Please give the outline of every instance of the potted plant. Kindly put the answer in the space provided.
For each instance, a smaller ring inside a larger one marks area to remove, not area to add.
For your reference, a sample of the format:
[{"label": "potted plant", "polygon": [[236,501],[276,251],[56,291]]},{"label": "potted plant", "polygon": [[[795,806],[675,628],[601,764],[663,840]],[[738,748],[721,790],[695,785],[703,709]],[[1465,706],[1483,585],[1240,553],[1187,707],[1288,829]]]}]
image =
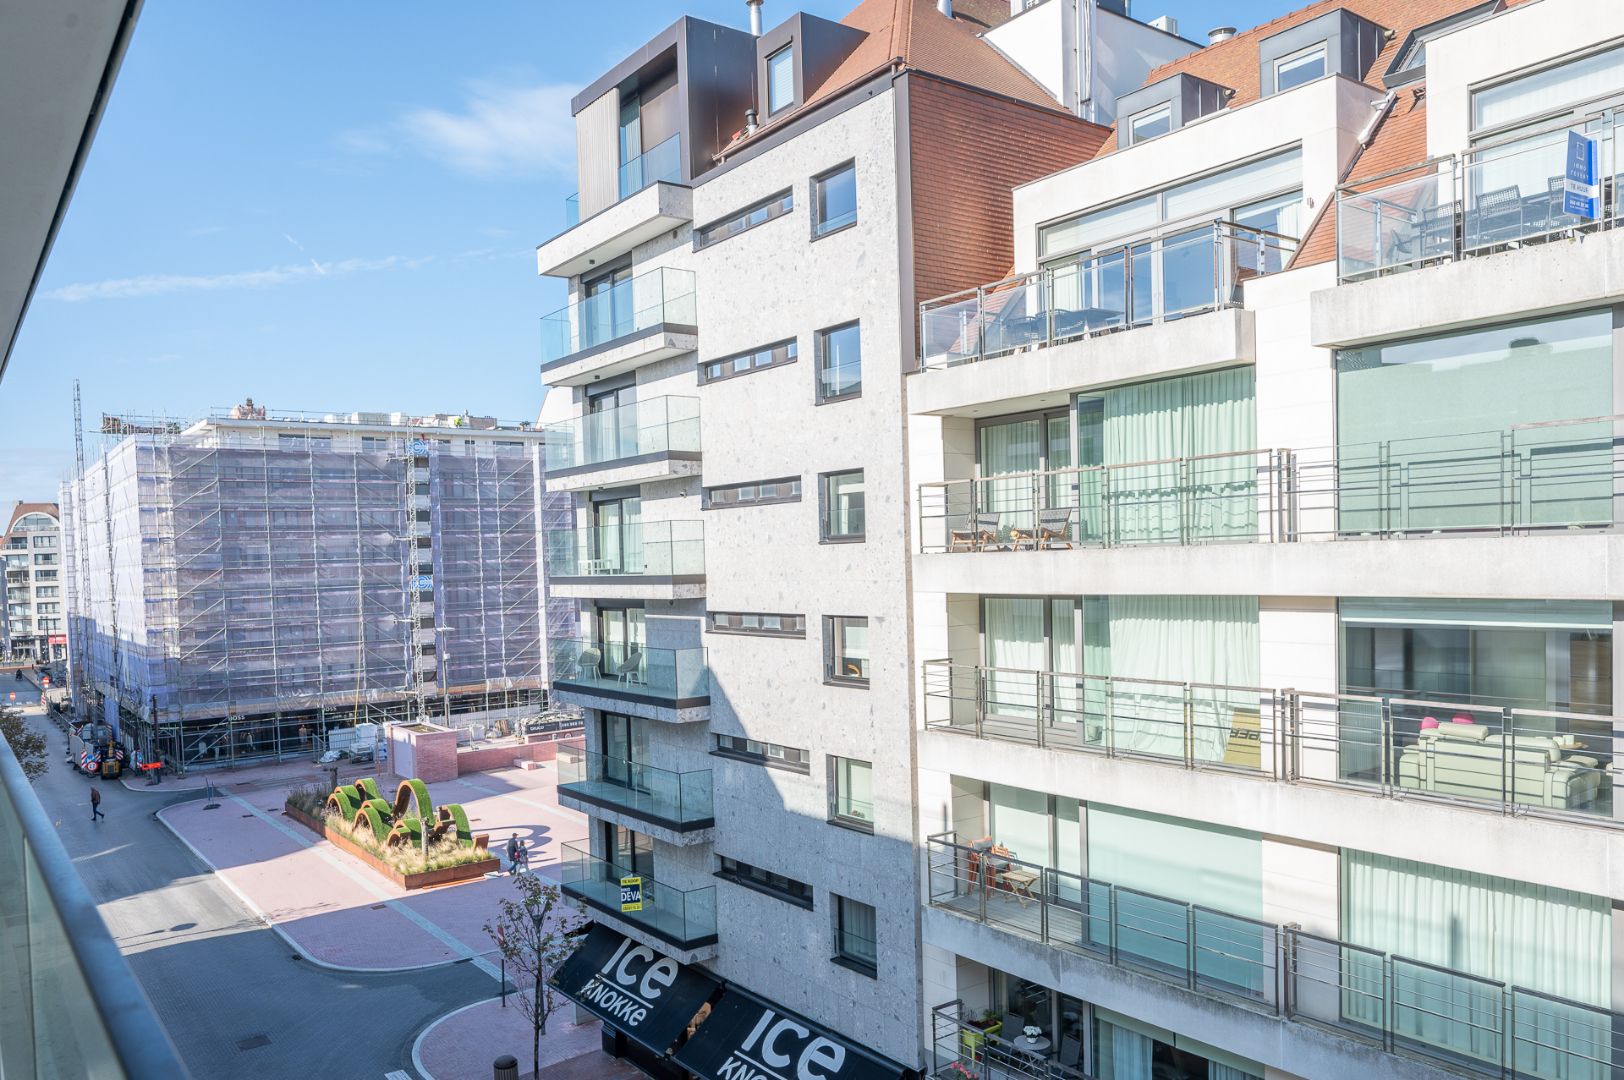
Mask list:
[{"label": "potted plant", "polygon": [[998,1034],[1001,1029],[1001,1022],[991,1009],[982,1012],[980,1016],[967,1020],[967,1024],[976,1030],[961,1031],[961,1048],[975,1060],[979,1060],[981,1049],[984,1045],[988,1035]]}]

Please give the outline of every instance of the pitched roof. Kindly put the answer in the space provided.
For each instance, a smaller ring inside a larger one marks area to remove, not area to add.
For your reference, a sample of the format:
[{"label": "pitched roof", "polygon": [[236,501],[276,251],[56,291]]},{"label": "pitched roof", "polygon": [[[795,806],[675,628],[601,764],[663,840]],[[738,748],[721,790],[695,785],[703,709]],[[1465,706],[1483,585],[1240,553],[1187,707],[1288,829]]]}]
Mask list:
[{"label": "pitched roof", "polygon": [[20,501],[15,504],[6,532],[9,534],[20,518],[32,513],[45,513],[60,521],[60,510],[58,504],[53,502],[26,502]]}]

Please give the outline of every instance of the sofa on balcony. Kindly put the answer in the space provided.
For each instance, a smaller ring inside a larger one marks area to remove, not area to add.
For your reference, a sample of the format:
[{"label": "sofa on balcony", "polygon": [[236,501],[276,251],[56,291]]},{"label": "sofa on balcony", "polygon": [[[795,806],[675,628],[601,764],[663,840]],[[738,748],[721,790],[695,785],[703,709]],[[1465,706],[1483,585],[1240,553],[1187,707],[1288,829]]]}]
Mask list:
[{"label": "sofa on balcony", "polygon": [[1594,810],[1604,775],[1596,758],[1575,753],[1581,744],[1571,737],[1522,735],[1509,739],[1483,725],[1447,722],[1421,732],[1417,741],[1400,753],[1397,772],[1400,788],[1500,802],[1506,787],[1510,787],[1509,800],[1519,804],[1580,811]]}]

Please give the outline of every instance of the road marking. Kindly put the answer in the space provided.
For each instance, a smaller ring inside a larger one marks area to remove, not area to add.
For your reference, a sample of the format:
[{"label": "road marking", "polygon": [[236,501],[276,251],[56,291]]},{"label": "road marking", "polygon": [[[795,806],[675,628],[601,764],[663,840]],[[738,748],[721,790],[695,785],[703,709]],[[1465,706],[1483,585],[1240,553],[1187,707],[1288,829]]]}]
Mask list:
[{"label": "road marking", "polygon": [[402,1070],[394,1070],[385,1074],[385,1080],[412,1080],[408,1073]]}]

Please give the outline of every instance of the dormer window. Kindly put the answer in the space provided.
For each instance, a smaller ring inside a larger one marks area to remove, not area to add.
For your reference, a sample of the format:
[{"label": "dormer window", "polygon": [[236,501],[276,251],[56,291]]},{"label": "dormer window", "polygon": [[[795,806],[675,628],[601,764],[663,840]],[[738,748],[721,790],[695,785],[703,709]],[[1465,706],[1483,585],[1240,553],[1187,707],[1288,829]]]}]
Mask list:
[{"label": "dormer window", "polygon": [[1119,97],[1116,103],[1119,120],[1118,129],[1122,147],[1127,147],[1168,134],[1197,119],[1221,109],[1231,92],[1225,88],[1183,72]]},{"label": "dormer window", "polygon": [[1157,108],[1150,109],[1130,118],[1130,144],[1134,144],[1166,134],[1171,130],[1172,113],[1171,106],[1165,104]]},{"label": "dormer window", "polygon": [[1322,77],[1326,74],[1327,51],[1325,42],[1320,42],[1308,48],[1275,61],[1275,80],[1276,92],[1282,92]]},{"label": "dormer window", "polygon": [[788,45],[769,55],[766,61],[768,80],[768,116],[773,115],[792,105],[794,101],[794,58],[792,45]]}]

